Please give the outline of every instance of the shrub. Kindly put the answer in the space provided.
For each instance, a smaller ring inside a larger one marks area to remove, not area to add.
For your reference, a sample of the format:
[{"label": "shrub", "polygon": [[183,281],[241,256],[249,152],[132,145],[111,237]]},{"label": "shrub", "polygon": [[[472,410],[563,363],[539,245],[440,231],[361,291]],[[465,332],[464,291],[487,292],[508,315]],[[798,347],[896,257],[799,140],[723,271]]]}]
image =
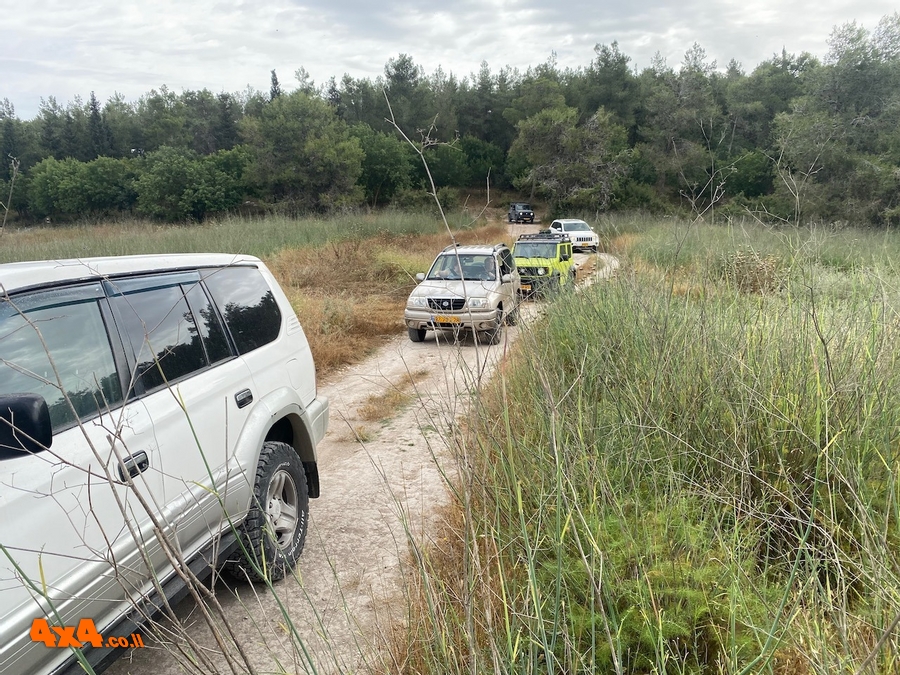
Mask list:
[{"label": "shrub", "polygon": [[777,291],[782,287],[785,278],[780,265],[780,261],[773,255],[762,256],[752,249],[742,250],[722,255],[719,267],[719,277],[725,280],[732,287],[744,293],[769,293]]},{"label": "shrub", "polygon": [[246,161],[244,153],[238,149],[222,151],[210,156],[200,157],[190,150],[162,147],[158,151],[148,154],[144,160],[141,174],[137,182],[137,206],[142,213],[171,222],[190,220],[201,221],[210,213],[229,210],[240,204],[242,196],[241,174]]},{"label": "shrub", "polygon": [[85,181],[85,164],[71,158],[60,160],[48,158],[38,163],[29,172],[28,202],[31,213],[39,218],[50,217],[70,218],[85,213],[88,207],[83,188]]}]

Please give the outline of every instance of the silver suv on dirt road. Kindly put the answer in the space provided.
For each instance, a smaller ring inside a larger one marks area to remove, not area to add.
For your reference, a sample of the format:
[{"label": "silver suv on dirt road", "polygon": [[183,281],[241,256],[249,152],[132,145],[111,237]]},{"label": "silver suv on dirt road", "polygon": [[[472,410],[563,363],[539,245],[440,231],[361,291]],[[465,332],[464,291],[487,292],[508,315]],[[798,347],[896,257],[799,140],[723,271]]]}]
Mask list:
[{"label": "silver suv on dirt road", "polygon": [[409,296],[404,316],[410,340],[422,343],[428,330],[451,331],[457,336],[464,330],[470,331],[482,341],[492,344],[501,341],[504,324],[514,325],[517,321],[519,310],[520,277],[510,250],[505,244],[485,245],[448,246],[438,255],[427,274],[421,273],[416,276],[419,283]]}]

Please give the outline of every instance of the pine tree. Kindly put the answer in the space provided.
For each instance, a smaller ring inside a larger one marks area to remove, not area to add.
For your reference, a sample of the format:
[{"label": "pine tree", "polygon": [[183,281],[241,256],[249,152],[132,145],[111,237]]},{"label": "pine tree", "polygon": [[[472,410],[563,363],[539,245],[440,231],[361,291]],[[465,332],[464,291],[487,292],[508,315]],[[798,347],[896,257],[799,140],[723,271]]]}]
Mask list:
[{"label": "pine tree", "polygon": [[218,148],[228,150],[232,149],[238,142],[238,134],[237,119],[240,115],[239,106],[232,95],[224,92],[219,94],[217,98],[219,106],[218,115],[218,123],[215,130]]},{"label": "pine tree", "polygon": [[18,154],[19,137],[17,121],[14,108],[8,99],[3,99],[0,103],[0,181],[8,181],[11,176],[11,162]]},{"label": "pine tree", "polygon": [[109,155],[111,146],[109,129],[101,113],[99,101],[97,99],[93,90],[90,95],[89,106],[88,127],[93,158]]},{"label": "pine tree", "polygon": [[282,95],[282,91],[276,74],[275,68],[271,72],[270,100],[271,101]]}]

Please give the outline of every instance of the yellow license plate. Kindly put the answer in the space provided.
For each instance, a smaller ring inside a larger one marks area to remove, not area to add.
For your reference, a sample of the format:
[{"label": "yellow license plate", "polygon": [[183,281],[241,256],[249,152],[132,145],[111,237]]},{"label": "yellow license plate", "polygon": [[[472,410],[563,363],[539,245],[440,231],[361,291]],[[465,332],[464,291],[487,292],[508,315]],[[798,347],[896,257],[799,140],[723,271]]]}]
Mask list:
[{"label": "yellow license plate", "polygon": [[532,286],[529,284],[521,284],[521,286],[520,286],[522,290],[531,290]]},{"label": "yellow license plate", "polygon": [[460,323],[460,318],[456,316],[435,315],[434,320],[435,323]]}]

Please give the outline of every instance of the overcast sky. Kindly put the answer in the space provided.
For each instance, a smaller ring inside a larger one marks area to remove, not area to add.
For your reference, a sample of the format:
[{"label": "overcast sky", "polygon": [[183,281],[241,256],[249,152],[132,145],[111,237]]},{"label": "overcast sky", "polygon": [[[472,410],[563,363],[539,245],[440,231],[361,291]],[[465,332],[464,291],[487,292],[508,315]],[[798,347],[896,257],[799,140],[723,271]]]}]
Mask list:
[{"label": "overcast sky", "polygon": [[873,31],[881,17],[897,12],[896,1],[802,0],[682,0],[676,3],[659,0],[455,0],[427,3],[408,0],[71,0],[0,0],[0,99],[9,98],[21,120],[36,117],[41,100],[53,96],[63,105],[80,95],[85,101],[93,90],[102,103],[117,92],[132,101],[163,85],[176,92],[207,88],[214,93],[269,89],[271,69],[275,69],[284,91],[296,89],[295,71],[303,66],[318,86],[333,76],[378,77],[389,59],[406,53],[430,75],[439,67],[461,78],[475,72],[486,61],[494,74],[507,65],[523,71],[547,61],[554,52],[560,68],[587,66],[594,57],[594,45],[616,42],[638,70],[646,68],[657,51],[676,69],[695,41],[723,69],[732,58],[742,63],[747,72],[785,47],[790,54],[808,51],[821,58],[827,54],[827,40],[834,27],[854,20]]}]

